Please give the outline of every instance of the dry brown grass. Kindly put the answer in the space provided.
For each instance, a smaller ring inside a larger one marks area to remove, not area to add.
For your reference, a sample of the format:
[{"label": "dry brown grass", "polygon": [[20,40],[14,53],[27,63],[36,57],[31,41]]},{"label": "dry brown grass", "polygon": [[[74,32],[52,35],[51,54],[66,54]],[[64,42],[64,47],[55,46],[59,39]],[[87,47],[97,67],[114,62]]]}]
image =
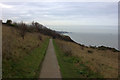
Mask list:
[{"label": "dry brown grass", "polygon": [[72,55],[75,56],[80,57],[82,60],[92,71],[100,73],[105,77],[103,78],[117,78],[118,76],[118,53],[120,52],[114,52],[110,50],[101,50],[90,48],[85,47],[77,45],[77,44],[70,42],[59,40],[55,39],[57,40],[55,40],[56,42],[64,52],[66,50],[71,50]]},{"label": "dry brown grass", "polygon": [[[3,25],[2,30],[2,45],[3,55],[3,59],[10,59],[19,58],[27,54],[25,53],[28,53],[29,55],[30,51],[39,46],[41,46],[41,43],[47,38],[49,37],[38,33],[29,33],[27,32],[23,40],[19,33],[19,30],[12,27],[9,27],[5,25]],[[40,36],[42,40],[40,40],[39,36],[40,34]]]}]

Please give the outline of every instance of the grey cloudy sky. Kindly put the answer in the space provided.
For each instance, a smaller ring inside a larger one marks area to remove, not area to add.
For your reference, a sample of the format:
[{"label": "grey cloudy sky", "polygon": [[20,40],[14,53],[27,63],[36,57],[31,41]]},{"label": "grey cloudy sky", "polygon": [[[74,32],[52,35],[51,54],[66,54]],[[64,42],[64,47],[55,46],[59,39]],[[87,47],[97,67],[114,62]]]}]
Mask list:
[{"label": "grey cloudy sky", "polygon": [[[37,21],[40,23],[44,25],[46,25],[51,28],[54,29],[66,30],[71,31],[73,27],[68,27],[69,26],[79,26],[79,29],[83,29],[85,28],[89,29],[86,27],[81,27],[81,25],[103,25],[108,27],[95,27],[93,26],[90,28],[95,29],[101,29],[101,28],[105,30],[107,29],[114,30],[114,33],[117,29],[118,7],[117,2],[23,2],[2,2],[0,5],[2,8],[2,20],[6,21],[6,19],[11,19],[14,21],[23,21],[28,23],[34,21],[32,20]],[[68,26],[66,27],[68,28],[64,27],[64,28],[59,26]],[[68,29],[71,28],[71,30]]]}]

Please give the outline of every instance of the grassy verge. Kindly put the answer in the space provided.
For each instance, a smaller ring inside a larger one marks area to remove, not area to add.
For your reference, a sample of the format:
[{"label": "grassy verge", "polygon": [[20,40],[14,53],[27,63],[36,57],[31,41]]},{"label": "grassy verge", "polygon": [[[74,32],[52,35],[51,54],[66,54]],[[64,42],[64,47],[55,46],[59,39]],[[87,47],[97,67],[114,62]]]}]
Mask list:
[{"label": "grassy verge", "polygon": [[61,73],[63,78],[102,78],[102,76],[101,75],[90,70],[82,61],[79,57],[71,56],[66,56],[64,52],[61,50],[60,49],[58,45],[56,44],[54,40],[53,41],[53,42],[55,49],[58,60],[60,67]]},{"label": "grassy verge", "polygon": [[42,46],[34,49],[34,50],[31,51],[31,53],[27,54],[22,58],[18,60],[14,61],[16,60],[12,60],[6,61],[4,59],[3,64],[4,62],[3,67],[4,67],[3,74],[3,78],[37,78],[40,70],[38,69],[40,69],[40,65],[43,59],[46,52],[47,47],[49,42],[49,39],[46,39],[42,44]]}]

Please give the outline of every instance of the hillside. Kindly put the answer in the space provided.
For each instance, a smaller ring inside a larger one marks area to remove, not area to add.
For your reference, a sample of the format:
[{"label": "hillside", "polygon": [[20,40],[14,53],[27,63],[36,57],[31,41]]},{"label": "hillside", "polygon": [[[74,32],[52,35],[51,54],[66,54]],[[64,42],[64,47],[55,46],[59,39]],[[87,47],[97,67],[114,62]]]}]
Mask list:
[{"label": "hillside", "polygon": [[15,23],[13,24],[3,24],[2,27],[2,49],[3,53],[2,58],[3,56],[2,62],[3,66],[2,71],[3,69],[2,75],[3,73],[3,78],[38,78],[39,73],[41,64],[44,58],[48,44],[49,39],[51,38],[55,39],[53,41],[57,57],[61,72],[63,78],[117,78],[118,76],[118,53],[120,53],[120,52],[112,48],[102,46],[100,47],[89,47],[79,44],[75,42],[68,36],[61,35],[57,32],[47,28],[44,26],[38,23],[32,23],[32,25],[28,25],[23,23]]},{"label": "hillside", "polygon": [[61,40],[57,39],[53,40],[55,41],[54,44],[55,44],[56,52],[57,53],[59,62],[61,69],[62,74],[64,78],[70,78],[75,77],[80,78],[84,77],[82,78],[117,78],[118,76],[118,53],[120,53],[120,52],[116,52],[111,50],[112,49],[107,49],[103,50],[98,48],[94,48],[86,47],[81,45],[81,46],[75,43]]},{"label": "hillside", "polygon": [[26,34],[23,40],[19,33],[19,30],[13,27],[6,25],[3,24],[2,27],[2,52],[3,50],[2,55],[3,58],[2,59],[3,69],[2,67],[3,73],[2,71],[3,78],[36,78],[38,76],[39,70],[39,66],[43,59],[46,51],[49,39],[49,37],[42,34],[36,32],[30,33],[31,32],[26,32]]}]

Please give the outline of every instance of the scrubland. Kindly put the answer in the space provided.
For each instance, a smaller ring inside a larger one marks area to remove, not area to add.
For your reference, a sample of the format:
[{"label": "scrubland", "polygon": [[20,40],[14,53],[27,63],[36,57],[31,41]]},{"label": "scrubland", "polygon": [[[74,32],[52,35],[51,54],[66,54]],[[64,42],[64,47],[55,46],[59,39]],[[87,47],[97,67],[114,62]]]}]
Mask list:
[{"label": "scrubland", "polygon": [[[101,50],[97,48],[92,48],[81,45],[79,45],[75,43],[61,40],[55,39],[54,42],[57,55],[63,77],[69,77],[67,78],[76,77],[93,78],[117,78],[118,76],[118,53],[120,53],[120,52],[111,50],[109,49]],[[65,59],[70,58],[70,60],[68,62],[67,60]],[[71,69],[71,72],[68,70],[67,69],[67,68]],[[71,59],[72,61],[71,63],[69,62]],[[68,63],[72,64],[74,65],[69,65],[70,64]],[[71,58],[75,57],[74,58],[74,59]],[[87,70],[87,71],[85,70],[86,68]],[[85,68],[80,68],[83,67]],[[64,58],[65,57],[67,58]],[[73,68],[70,68],[71,67]],[[76,74],[73,74],[74,73]],[[66,75],[67,74],[69,75]]]},{"label": "scrubland", "polygon": [[49,39],[49,37],[41,34],[40,33],[32,32],[34,33],[26,32],[26,33],[24,37],[24,39],[20,36],[19,29],[17,29],[13,27],[6,25],[2,25],[2,64],[3,64],[2,68],[2,72],[3,78],[36,78],[38,76],[40,65],[43,59],[48,45]]},{"label": "scrubland", "polygon": [[[24,31],[22,33],[20,32],[19,27],[11,26],[13,27],[4,24],[3,26],[2,24],[2,74],[3,78],[38,78],[41,64],[44,58],[48,44],[50,36],[54,38],[54,40],[53,41],[57,57],[60,67],[61,73],[63,78],[115,78],[119,77],[118,74],[118,53],[120,53],[119,51],[117,51],[114,49],[102,47],[97,48],[95,47],[89,47],[82,45],[77,44],[71,40],[69,36],[62,36],[54,31],[50,30],[46,28],[41,28],[36,31],[34,31],[34,29],[36,30],[36,28],[31,27],[31,29],[29,28],[24,34]],[[25,30],[24,27],[21,30]]]}]

